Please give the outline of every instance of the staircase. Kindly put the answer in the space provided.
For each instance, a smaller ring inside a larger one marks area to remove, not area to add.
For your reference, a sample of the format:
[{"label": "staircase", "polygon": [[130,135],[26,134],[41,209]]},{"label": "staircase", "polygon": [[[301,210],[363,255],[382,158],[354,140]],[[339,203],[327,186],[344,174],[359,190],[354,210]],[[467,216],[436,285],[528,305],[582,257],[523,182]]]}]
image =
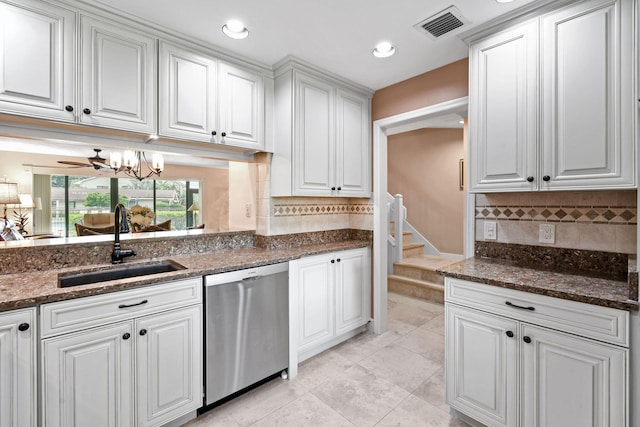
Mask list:
[{"label": "staircase", "polygon": [[[389,271],[393,273],[388,275],[388,290],[394,292],[440,303],[444,303],[444,278],[435,271],[439,268],[457,262],[456,258],[440,256],[440,252],[429,242],[406,222],[406,209],[403,205],[402,195],[392,196],[388,194],[390,223],[389,232]],[[395,239],[396,232],[402,233],[402,239]],[[416,237],[422,242],[413,242]]]},{"label": "staircase", "polygon": [[458,261],[459,260],[432,255],[424,255],[423,250],[424,244],[411,242],[411,232],[403,232],[403,257],[402,261],[394,263],[394,273],[388,275],[388,290],[394,292],[431,301],[440,303],[444,303],[444,280],[442,276],[436,272],[436,269]]}]

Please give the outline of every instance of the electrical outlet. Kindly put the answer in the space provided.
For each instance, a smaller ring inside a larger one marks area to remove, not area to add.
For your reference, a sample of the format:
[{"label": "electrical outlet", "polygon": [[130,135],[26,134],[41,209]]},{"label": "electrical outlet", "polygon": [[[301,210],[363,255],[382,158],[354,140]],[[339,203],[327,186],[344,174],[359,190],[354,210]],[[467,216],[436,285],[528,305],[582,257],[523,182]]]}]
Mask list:
[{"label": "electrical outlet", "polygon": [[539,229],[539,242],[542,243],[555,244],[555,225],[546,223],[547,224],[540,224]]},{"label": "electrical outlet", "polygon": [[246,218],[251,218],[251,214],[252,204],[246,204],[245,207],[245,214]]},{"label": "electrical outlet", "polygon": [[496,240],[497,238],[497,223],[494,221],[488,221],[484,222],[484,239],[487,240]]}]

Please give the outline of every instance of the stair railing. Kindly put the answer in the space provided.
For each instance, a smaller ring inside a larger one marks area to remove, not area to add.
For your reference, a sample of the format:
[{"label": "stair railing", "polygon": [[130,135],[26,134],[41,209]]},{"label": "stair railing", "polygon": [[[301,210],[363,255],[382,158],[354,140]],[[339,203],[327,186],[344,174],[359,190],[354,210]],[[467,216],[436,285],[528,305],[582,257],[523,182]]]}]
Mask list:
[{"label": "stair railing", "polygon": [[[388,200],[387,204],[389,221],[388,230],[389,254],[388,258],[391,269],[389,271],[393,271],[393,263],[402,261],[403,257],[403,228],[407,213],[406,208],[403,203],[403,196],[399,194],[392,196],[387,192]],[[393,231],[391,226],[393,222]]]}]

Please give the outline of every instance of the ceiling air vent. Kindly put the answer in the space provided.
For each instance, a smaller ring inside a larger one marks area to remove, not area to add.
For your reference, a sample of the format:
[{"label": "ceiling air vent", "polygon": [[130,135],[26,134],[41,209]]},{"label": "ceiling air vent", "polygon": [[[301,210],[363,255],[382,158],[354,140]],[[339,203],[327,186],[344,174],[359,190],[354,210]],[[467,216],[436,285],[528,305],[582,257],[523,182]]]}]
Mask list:
[{"label": "ceiling air vent", "polygon": [[430,38],[435,40],[461,27],[469,21],[465,18],[455,6],[450,6],[450,7],[422,21],[414,26],[418,31],[422,32]]}]

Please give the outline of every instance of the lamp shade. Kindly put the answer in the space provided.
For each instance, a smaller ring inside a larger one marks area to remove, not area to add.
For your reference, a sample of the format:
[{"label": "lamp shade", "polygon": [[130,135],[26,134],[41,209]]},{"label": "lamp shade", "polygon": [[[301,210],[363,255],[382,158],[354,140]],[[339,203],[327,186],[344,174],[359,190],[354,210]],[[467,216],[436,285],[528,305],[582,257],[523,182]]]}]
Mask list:
[{"label": "lamp shade", "polygon": [[17,183],[5,182],[0,182],[0,204],[20,204],[20,199],[18,195],[18,188]]},{"label": "lamp shade", "polygon": [[192,212],[195,211],[199,211],[199,204],[197,203],[193,203],[187,210]]}]

